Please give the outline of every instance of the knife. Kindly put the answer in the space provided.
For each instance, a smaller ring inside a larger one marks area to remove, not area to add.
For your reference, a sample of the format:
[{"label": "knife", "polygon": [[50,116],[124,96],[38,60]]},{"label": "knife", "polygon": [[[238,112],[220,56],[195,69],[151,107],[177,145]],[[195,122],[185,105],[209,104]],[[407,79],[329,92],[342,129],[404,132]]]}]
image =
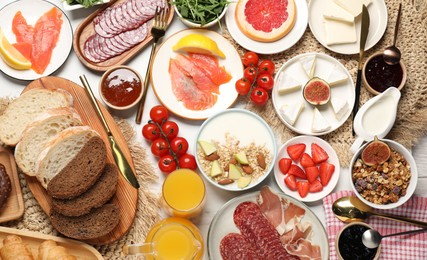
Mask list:
[{"label": "knife", "polygon": [[115,162],[124,178],[135,188],[139,188],[140,186],[131,167],[129,163],[122,152],[115,139],[106,121],[96,100],[88,82],[84,74],[80,78],[80,79],[88,95],[93,106],[96,111],[98,116],[101,121],[108,136],[113,155]]},{"label": "knife", "polygon": [[[361,79],[363,64],[363,58],[365,46],[367,38],[369,32],[370,20],[369,14],[366,6],[364,5],[363,4],[362,11],[361,29],[360,40],[359,61],[358,66],[357,77],[355,89],[355,101],[353,109],[353,123],[359,106],[359,102],[361,83]],[[354,129],[354,125],[352,128],[353,136],[355,135]]]}]

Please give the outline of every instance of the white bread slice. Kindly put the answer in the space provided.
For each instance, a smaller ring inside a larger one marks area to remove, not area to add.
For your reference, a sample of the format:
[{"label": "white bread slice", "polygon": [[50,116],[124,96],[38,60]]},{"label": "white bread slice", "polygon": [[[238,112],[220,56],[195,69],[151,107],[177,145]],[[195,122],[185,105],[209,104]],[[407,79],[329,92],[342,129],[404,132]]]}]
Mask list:
[{"label": "white bread slice", "polygon": [[39,115],[24,131],[21,141],[16,145],[14,154],[17,165],[24,173],[30,176],[36,176],[35,163],[41,151],[49,140],[64,129],[74,126],[81,126],[82,124],[81,119],[76,110],[71,107],[64,107],[62,108],[58,108],[50,109],[44,113]]},{"label": "white bread slice", "polygon": [[11,102],[4,112],[0,117],[0,142],[4,143],[5,145],[14,146],[20,141],[23,132],[26,127],[40,114],[51,108],[72,106],[73,100],[71,94],[64,90],[60,89],[56,90],[40,89],[33,89],[26,92]]}]

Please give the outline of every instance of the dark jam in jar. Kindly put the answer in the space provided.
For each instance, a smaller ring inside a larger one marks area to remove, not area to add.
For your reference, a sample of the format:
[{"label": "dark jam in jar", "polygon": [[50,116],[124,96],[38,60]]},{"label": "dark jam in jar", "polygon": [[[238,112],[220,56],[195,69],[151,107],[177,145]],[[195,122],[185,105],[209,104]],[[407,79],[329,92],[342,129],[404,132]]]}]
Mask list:
[{"label": "dark jam in jar", "polygon": [[368,248],[363,244],[362,240],[362,236],[365,231],[369,229],[368,227],[356,224],[348,227],[342,232],[340,237],[338,241],[338,247],[341,255],[344,260],[370,260],[374,258],[377,252],[377,249],[372,249]]},{"label": "dark jam in jar", "polygon": [[365,76],[367,81],[372,88],[377,91],[381,93],[390,87],[394,87],[398,88],[402,81],[403,77],[403,69],[399,63],[395,65],[390,65],[386,64],[382,56],[383,55],[377,55],[370,60],[366,66],[365,71]]},{"label": "dark jam in jar", "polygon": [[102,94],[107,101],[111,104],[115,106],[122,107],[127,106],[131,104],[136,101],[140,94],[142,90],[142,84],[138,76],[132,71],[128,69],[124,68],[118,68],[106,76],[103,83],[101,88]]}]

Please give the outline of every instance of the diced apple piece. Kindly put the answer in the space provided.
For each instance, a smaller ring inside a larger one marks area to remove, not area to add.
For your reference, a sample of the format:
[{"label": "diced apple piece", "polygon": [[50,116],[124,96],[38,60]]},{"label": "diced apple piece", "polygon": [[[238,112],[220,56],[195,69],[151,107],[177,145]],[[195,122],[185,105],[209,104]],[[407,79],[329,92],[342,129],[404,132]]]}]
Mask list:
[{"label": "diced apple piece", "polygon": [[248,186],[251,182],[252,181],[252,177],[249,175],[245,175],[247,176],[243,176],[237,180],[237,186],[240,188],[244,188]]},{"label": "diced apple piece", "polygon": [[212,163],[210,174],[213,177],[220,175],[224,172],[223,171],[220,165],[218,160],[214,160]]},{"label": "diced apple piece", "polygon": [[230,164],[229,167],[229,171],[228,178],[235,180],[237,180],[241,178],[242,176],[241,172],[236,165],[232,164]]},{"label": "diced apple piece", "polygon": [[244,151],[242,151],[240,152],[236,154],[235,153],[235,158],[238,162],[239,163],[243,165],[247,165],[249,164],[248,160]]},{"label": "diced apple piece", "polygon": [[216,147],[212,144],[207,141],[202,140],[198,140],[198,143],[202,149],[205,155],[208,156],[213,153],[217,151]]}]

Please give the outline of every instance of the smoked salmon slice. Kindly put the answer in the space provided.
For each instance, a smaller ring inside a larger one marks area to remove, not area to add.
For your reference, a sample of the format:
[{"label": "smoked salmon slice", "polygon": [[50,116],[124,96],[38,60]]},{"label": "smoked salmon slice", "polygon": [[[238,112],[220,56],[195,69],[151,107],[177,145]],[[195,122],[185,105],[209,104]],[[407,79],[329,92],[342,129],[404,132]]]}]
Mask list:
[{"label": "smoked salmon slice", "polygon": [[34,27],[30,25],[28,25],[26,20],[23,16],[20,10],[15,15],[12,21],[12,30],[15,35],[17,43],[25,43],[32,44],[35,31]]},{"label": "smoked salmon slice", "polygon": [[27,60],[31,60],[32,45],[31,43],[23,42],[18,42],[13,44],[12,44]]},{"label": "smoked salmon slice", "polygon": [[230,81],[232,77],[225,69],[223,66],[220,66],[217,58],[211,55],[199,54],[193,53],[189,53],[189,56],[192,62],[208,76],[214,84],[219,85],[226,83]]}]

